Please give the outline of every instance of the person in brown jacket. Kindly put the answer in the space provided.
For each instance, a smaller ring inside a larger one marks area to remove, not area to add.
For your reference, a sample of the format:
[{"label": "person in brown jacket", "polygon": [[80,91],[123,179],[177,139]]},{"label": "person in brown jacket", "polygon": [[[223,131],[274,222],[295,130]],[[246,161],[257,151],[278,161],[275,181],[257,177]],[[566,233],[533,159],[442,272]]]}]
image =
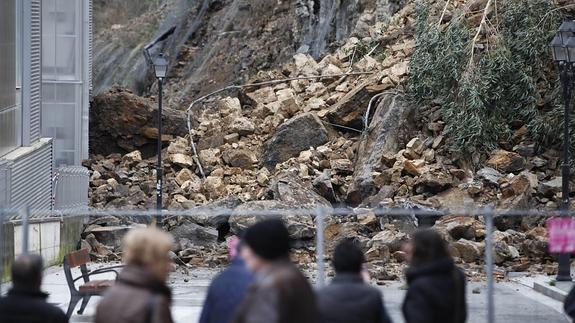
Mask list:
[{"label": "person in brown jacket", "polygon": [[247,229],[243,239],[244,244],[241,251],[241,255],[249,269],[256,274],[254,283],[249,287],[245,297],[236,314],[234,323],[317,323],[319,317],[314,293],[306,278],[301,273],[290,261],[289,256],[290,244],[289,233],[281,220],[274,219],[260,222]]},{"label": "person in brown jacket", "polygon": [[95,323],[173,323],[170,310],[171,300],[171,291],[165,283],[169,275],[171,264],[169,253],[173,245],[173,239],[169,234],[154,228],[136,229],[129,232],[125,237],[123,243],[123,256],[126,266],[121,272],[115,285],[107,291],[97,308]]}]

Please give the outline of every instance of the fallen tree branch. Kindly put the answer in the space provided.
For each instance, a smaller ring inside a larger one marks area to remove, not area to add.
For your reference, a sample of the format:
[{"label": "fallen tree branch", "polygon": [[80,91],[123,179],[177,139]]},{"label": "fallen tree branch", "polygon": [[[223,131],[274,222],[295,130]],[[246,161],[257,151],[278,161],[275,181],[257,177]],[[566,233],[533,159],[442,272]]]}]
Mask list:
[{"label": "fallen tree branch", "polygon": [[479,26],[471,45],[471,52],[470,59],[468,65],[469,66],[473,65],[474,51],[476,42],[478,41],[482,30],[487,18],[488,13],[492,3],[492,0],[488,0],[488,1],[483,11],[483,14],[482,19]]},{"label": "fallen tree branch", "polygon": [[442,22],[446,12],[449,4],[450,4],[450,0],[447,0],[441,15],[439,20],[438,23],[438,28],[440,27],[441,23]]}]

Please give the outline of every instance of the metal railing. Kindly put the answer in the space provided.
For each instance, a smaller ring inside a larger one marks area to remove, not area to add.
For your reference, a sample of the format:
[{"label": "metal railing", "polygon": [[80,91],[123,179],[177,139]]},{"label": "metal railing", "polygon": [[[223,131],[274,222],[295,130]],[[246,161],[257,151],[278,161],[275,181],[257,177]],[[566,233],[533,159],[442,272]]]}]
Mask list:
[{"label": "metal railing", "polygon": [[[40,219],[59,219],[63,221],[68,218],[81,217],[94,219],[99,217],[112,216],[131,219],[138,217],[145,217],[149,223],[154,223],[154,219],[159,215],[165,220],[174,217],[189,217],[193,218],[199,214],[203,216],[253,216],[261,218],[287,215],[294,216],[306,216],[312,218],[315,229],[316,285],[324,286],[326,279],[326,271],[325,248],[326,242],[325,235],[326,219],[333,217],[347,217],[370,213],[377,217],[391,216],[395,218],[402,217],[413,219],[435,218],[437,220],[445,216],[452,216],[471,217],[483,220],[485,227],[485,241],[484,259],[487,284],[486,300],[489,323],[495,322],[494,273],[493,233],[495,232],[494,219],[501,217],[532,217],[549,218],[563,216],[575,217],[575,211],[503,210],[498,210],[490,208],[447,210],[437,210],[406,208],[361,208],[357,209],[347,208],[332,208],[319,205],[313,208],[275,209],[258,210],[232,209],[208,207],[199,207],[188,210],[164,210],[160,212],[153,210],[107,210],[95,209],[77,210],[41,211],[27,209],[21,210],[0,210],[0,277],[4,277],[2,271],[6,262],[4,248],[6,223],[12,222],[22,226],[23,234],[22,253],[28,252],[28,233],[30,223]],[[77,236],[79,242],[81,237]]]}]

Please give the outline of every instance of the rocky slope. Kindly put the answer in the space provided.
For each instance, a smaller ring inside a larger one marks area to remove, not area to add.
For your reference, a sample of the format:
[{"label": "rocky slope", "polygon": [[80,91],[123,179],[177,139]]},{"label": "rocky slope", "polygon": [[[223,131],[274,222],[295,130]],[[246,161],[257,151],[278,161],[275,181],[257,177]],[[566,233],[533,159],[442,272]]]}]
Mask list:
[{"label": "rocky slope", "polygon": [[[181,112],[168,112],[162,117],[168,126],[164,138],[164,205],[173,210],[188,210],[190,216],[165,219],[164,225],[179,239],[178,257],[193,265],[225,263],[222,241],[231,234],[238,233],[258,217],[245,217],[249,210],[284,209],[292,238],[299,242],[295,257],[303,264],[313,263],[314,213],[296,215],[290,209],[312,207],[318,204],[328,207],[349,206],[351,216],[330,218],[325,231],[329,251],[340,238],[356,238],[364,248],[378,280],[397,278],[404,258],[399,246],[424,219],[375,215],[368,209],[376,207],[454,210],[490,206],[499,210],[556,209],[561,200],[559,152],[550,148],[537,155],[525,127],[517,128],[510,143],[485,156],[462,156],[447,149],[442,115],[438,112],[440,103],[415,107],[404,93],[409,71],[409,60],[414,48],[414,3],[410,0],[387,24],[369,23],[376,11],[367,7],[359,24],[363,37],[351,37],[340,47],[316,60],[309,54],[297,53],[276,69],[255,73],[248,83],[290,78],[289,81],[247,87],[204,101],[193,110],[192,130],[189,134]],[[153,209],[155,201],[155,161],[152,154],[157,131],[154,127],[155,98],[140,98],[128,90],[112,89],[97,96],[92,112],[94,120],[102,120],[90,128],[99,152],[84,164],[92,170],[90,200],[94,208]],[[501,272],[531,270],[553,272],[552,260],[547,253],[544,219],[537,217],[496,218],[495,261]],[[429,223],[445,235],[456,258],[474,275],[481,271],[485,229],[482,219],[455,214]],[[173,67],[179,78],[169,85],[185,94],[189,79],[183,71],[197,62],[190,56]],[[119,219],[101,221],[86,230],[94,252],[98,254],[101,227],[117,227]],[[443,11],[445,2],[439,1],[433,5],[437,19],[452,16],[451,7]],[[360,48],[366,44],[376,44],[385,57],[374,57]],[[205,207],[232,209],[234,214],[207,214]],[[169,91],[171,106],[188,107],[175,104],[177,95]],[[455,10],[472,10],[455,1]],[[283,3],[288,13],[294,2]],[[191,141],[197,144],[197,157],[191,147]],[[281,55],[294,54],[292,48]],[[275,56],[267,63],[280,59]]]}]

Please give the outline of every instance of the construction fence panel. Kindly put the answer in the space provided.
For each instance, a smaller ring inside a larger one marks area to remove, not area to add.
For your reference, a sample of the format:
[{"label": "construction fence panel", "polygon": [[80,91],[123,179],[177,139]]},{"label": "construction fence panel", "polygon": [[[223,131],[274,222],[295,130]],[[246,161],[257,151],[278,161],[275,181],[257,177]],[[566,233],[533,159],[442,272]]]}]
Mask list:
[{"label": "construction fence panel", "polygon": [[[574,217],[575,213],[568,211],[502,211],[489,208],[452,210],[443,210],[375,208],[331,208],[320,205],[314,208],[247,210],[206,207],[200,207],[190,210],[169,210],[161,211],[160,218],[164,225],[173,220],[190,219],[197,222],[199,216],[203,223],[210,223],[210,218],[219,219],[230,217],[244,217],[248,220],[280,217],[287,221],[303,221],[313,235],[315,250],[315,282],[318,287],[324,285],[327,278],[328,245],[333,247],[335,236],[326,234],[332,224],[349,222],[376,223],[382,233],[387,227],[382,223],[414,223],[413,230],[456,218],[472,218],[484,227],[484,250],[483,259],[487,288],[485,299],[488,323],[495,322],[494,274],[494,237],[496,230],[496,223],[519,223],[527,219],[532,219],[541,226],[545,225],[546,220],[555,217]],[[110,217],[117,217],[123,223],[138,223],[138,226],[155,225],[158,210],[109,210],[79,209],[48,211],[28,210],[0,210],[0,276],[5,281],[8,277],[9,267],[14,257],[22,253],[32,252],[41,254],[50,266],[62,260],[63,255],[78,248],[83,237],[82,233],[89,221]]]}]

